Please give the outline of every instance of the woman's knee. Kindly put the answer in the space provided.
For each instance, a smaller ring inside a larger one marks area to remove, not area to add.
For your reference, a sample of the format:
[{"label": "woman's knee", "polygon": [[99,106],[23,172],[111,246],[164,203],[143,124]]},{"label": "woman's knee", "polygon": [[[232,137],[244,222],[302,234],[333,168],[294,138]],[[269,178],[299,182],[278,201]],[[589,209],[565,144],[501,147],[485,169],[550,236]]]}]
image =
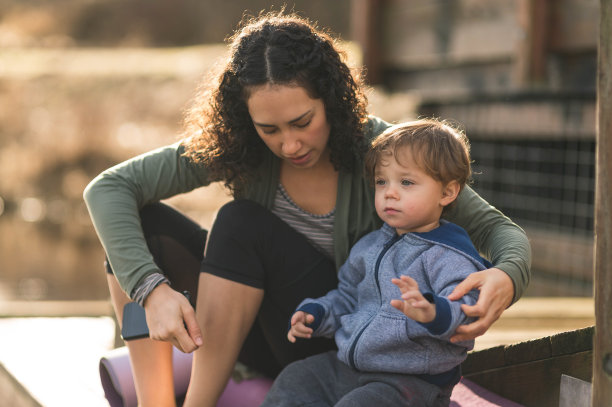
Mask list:
[{"label": "woman's knee", "polygon": [[157,202],[146,205],[139,212],[144,235],[147,240],[151,237],[156,236],[167,236],[179,242],[189,250],[196,254],[202,254],[207,235],[207,231],[194,221],[175,209],[163,203]]},{"label": "woman's knee", "polygon": [[207,244],[207,257],[214,253],[226,253],[229,249],[231,257],[236,255],[233,249],[244,248],[249,252],[257,252],[263,256],[262,245],[275,235],[279,228],[280,219],[274,215],[269,210],[255,202],[247,200],[235,200],[226,204],[220,209],[212,226]]},{"label": "woman's knee", "polygon": [[243,229],[250,230],[254,226],[265,222],[265,218],[271,216],[271,213],[265,208],[259,204],[249,200],[241,199],[228,202],[220,208],[213,225],[213,229],[217,226],[225,228],[224,230],[230,229],[239,232]]}]

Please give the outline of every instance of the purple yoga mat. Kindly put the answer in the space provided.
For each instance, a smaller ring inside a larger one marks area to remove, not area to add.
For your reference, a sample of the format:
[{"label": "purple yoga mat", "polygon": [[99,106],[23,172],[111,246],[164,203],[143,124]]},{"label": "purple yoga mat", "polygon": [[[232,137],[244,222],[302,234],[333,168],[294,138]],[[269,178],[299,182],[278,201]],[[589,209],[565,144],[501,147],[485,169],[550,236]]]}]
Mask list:
[{"label": "purple yoga mat", "polygon": [[[126,346],[111,351],[101,358],[99,366],[101,381],[105,396],[109,403],[110,407],[137,407],[137,401],[129,356]],[[256,407],[260,405],[273,381],[266,378],[254,378],[237,383],[231,379],[217,403],[217,407]],[[173,347],[173,368],[175,392],[177,398],[184,396],[187,390],[191,372],[192,354],[186,354]]]}]

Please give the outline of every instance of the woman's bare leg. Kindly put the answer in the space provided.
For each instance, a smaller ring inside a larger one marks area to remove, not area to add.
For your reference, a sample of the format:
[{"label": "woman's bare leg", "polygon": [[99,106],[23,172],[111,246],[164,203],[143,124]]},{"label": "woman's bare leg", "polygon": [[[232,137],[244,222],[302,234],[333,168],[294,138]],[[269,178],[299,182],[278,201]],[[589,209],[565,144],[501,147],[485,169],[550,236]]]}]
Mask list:
[{"label": "woman's bare leg", "polygon": [[184,407],[214,407],[227,383],[243,343],[255,319],[263,298],[263,290],[255,288],[218,277],[207,273],[201,273],[199,281],[198,300],[196,311],[198,322],[203,334],[203,345],[195,352],[190,383],[185,401]]},{"label": "woman's bare leg", "polygon": [[[172,348],[171,343],[155,341],[146,338],[126,342],[128,349],[133,372],[136,392],[140,407],[155,406],[172,407],[176,406],[174,390],[172,363]],[[114,275],[108,274],[107,279],[114,309],[118,320],[121,325],[124,304],[125,306],[130,300],[120,287],[118,282]]]}]

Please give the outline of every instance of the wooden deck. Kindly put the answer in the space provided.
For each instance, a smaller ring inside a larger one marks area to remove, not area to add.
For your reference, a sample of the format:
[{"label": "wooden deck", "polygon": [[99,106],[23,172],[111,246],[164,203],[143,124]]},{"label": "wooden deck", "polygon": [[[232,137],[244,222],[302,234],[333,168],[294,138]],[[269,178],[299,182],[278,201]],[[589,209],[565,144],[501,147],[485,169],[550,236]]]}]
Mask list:
[{"label": "wooden deck", "polygon": [[482,336],[476,339],[475,350],[480,350],[502,345],[509,345],[591,326],[595,323],[593,298],[579,297],[557,297],[553,298],[525,297],[505,311],[497,322]]},{"label": "wooden deck", "polygon": [[[0,352],[0,398],[10,396],[13,406],[98,406],[106,405],[98,376],[97,365],[100,356],[113,347],[115,332],[111,317],[112,310],[108,302],[0,302],[0,336],[6,346]],[[529,342],[540,343],[538,349],[544,349],[550,341],[538,342],[533,340],[590,326],[594,323],[593,300],[589,298],[523,298],[504,313],[488,332],[476,340],[475,351],[470,355],[472,366],[465,365],[464,372],[470,375],[470,369],[483,369],[483,359],[489,363],[496,362],[498,366],[488,365],[486,377],[506,377],[502,371],[492,372],[502,367],[501,361],[514,360],[511,355],[527,355],[522,349],[508,345],[524,344]],[[536,369],[531,365],[521,365],[533,375],[551,375],[542,367]],[[471,379],[487,386],[483,379],[472,374]],[[590,353],[581,354],[583,362],[589,362]],[[23,369],[26,364],[37,369]],[[517,369],[519,376],[526,373]]]},{"label": "wooden deck", "polygon": [[464,376],[484,387],[504,397],[529,407],[559,407],[561,375],[564,374],[591,383],[592,371],[594,320],[594,304],[592,298],[524,298],[505,312],[498,322],[484,335],[476,340],[476,347],[462,366]]}]

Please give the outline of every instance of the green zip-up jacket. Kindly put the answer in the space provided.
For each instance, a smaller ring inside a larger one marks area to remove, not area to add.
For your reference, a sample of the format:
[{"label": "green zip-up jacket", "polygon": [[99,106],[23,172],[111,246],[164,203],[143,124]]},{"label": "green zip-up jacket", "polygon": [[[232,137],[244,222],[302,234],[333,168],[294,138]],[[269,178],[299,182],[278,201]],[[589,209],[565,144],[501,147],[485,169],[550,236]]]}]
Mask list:
[{"label": "green zip-up jacket", "polygon": [[[90,182],[84,192],[84,197],[95,228],[119,283],[129,295],[147,275],[160,271],[154,262],[152,256],[147,247],[140,223],[139,209],[149,203],[155,202],[210,184],[206,168],[195,163],[183,155],[184,147],[180,141],[130,159],[103,172]],[[521,228],[485,201],[467,186],[460,194],[453,208],[444,214],[444,218],[463,227],[468,233],[476,248],[494,265],[508,274],[514,285],[514,302],[520,298],[530,280],[531,249],[527,236]],[[338,269],[348,257],[350,249],[362,236],[380,227],[382,223],[376,215],[373,190],[366,179],[362,168],[357,168],[350,172],[341,170],[339,176],[333,237],[335,248],[335,262]],[[271,208],[279,181],[280,160],[268,150],[263,161],[248,189],[241,198],[249,199]],[[366,135],[371,139],[386,129],[390,124],[371,116]]]}]

